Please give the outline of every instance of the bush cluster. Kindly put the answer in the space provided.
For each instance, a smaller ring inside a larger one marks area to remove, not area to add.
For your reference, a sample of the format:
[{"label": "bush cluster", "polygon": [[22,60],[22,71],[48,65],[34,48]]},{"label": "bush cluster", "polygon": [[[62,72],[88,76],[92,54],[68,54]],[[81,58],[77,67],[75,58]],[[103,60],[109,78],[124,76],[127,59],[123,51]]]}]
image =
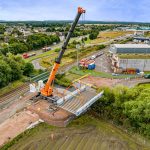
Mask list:
[{"label": "bush cluster", "polygon": [[102,117],[106,119],[112,120],[115,124],[120,125],[121,125],[127,129],[138,132],[150,138],[150,88],[146,88],[143,86],[138,86],[130,89],[125,87],[120,86],[113,89],[107,88],[103,88],[99,91],[104,90],[104,96],[100,99],[93,105],[92,109]]},{"label": "bush cluster", "polygon": [[0,88],[1,88],[7,85],[11,82],[17,80],[19,80],[24,74],[24,76],[28,76],[33,72],[34,68],[32,64],[31,63],[27,63],[23,60],[21,56],[17,55],[14,55],[10,53],[8,53],[7,56],[0,54]]}]

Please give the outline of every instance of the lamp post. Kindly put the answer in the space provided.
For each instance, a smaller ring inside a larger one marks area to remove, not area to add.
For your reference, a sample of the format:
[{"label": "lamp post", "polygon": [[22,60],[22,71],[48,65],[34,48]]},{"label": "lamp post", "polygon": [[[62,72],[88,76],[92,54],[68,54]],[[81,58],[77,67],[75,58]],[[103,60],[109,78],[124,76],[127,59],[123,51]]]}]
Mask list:
[{"label": "lamp post", "polygon": [[79,51],[81,47],[80,44],[78,44],[76,45],[77,53],[77,68],[79,71]]}]

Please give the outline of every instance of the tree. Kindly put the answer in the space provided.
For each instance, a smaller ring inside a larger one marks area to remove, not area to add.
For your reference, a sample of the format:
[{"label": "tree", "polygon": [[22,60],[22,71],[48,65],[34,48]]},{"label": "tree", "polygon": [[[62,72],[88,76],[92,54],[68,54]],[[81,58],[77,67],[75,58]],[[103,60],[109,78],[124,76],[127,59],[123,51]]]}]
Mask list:
[{"label": "tree", "polygon": [[60,40],[58,36],[56,35],[51,35],[49,36],[45,34],[34,34],[29,36],[28,35],[27,41],[28,47],[31,49],[36,49],[44,47],[44,46],[53,44],[55,42],[59,42]]},{"label": "tree", "polygon": [[14,55],[10,55],[12,54],[8,55],[9,56],[5,58],[6,61],[11,68],[11,81],[13,81],[21,78],[21,77],[23,73],[23,71],[21,69],[21,64],[14,60]]},{"label": "tree", "polygon": [[7,85],[11,80],[12,76],[11,75],[11,71],[12,71],[10,67],[4,60],[0,59],[0,88],[1,88]]},{"label": "tree", "polygon": [[32,64],[28,63],[25,62],[20,55],[14,55],[10,53],[7,53],[7,55],[0,54],[0,88],[5,86],[9,83],[13,81],[18,80],[24,75],[28,76],[33,72],[34,68]]},{"label": "tree", "polygon": [[13,37],[12,36],[9,40],[9,44],[11,44],[19,42],[18,39],[17,39]]},{"label": "tree", "polygon": [[4,34],[5,30],[5,27],[2,25],[0,25],[0,34]]},{"label": "tree", "polygon": [[26,45],[22,43],[12,43],[14,44],[10,44],[9,47],[9,52],[13,53],[14,54],[23,53],[28,51],[28,47]]},{"label": "tree", "polygon": [[132,88],[129,89],[125,87],[120,86],[112,89],[108,88],[104,88],[100,89],[100,91],[104,90],[104,94],[102,98],[97,101],[92,107],[92,109],[102,117],[105,117],[105,119],[110,119],[116,124],[122,125],[127,128],[134,131],[138,132],[146,136],[150,137],[150,88],[146,88],[143,86],[139,86]]},{"label": "tree", "polygon": [[16,28],[14,28],[11,34],[17,34],[19,36],[24,34],[21,32]]},{"label": "tree", "polygon": [[24,68],[23,72],[24,70],[23,74],[26,76],[28,76],[33,72],[34,68],[35,67],[31,64],[33,63],[29,63],[29,62],[25,64]]},{"label": "tree", "polygon": [[89,36],[89,37],[91,40],[96,39],[99,33],[98,31],[96,31],[92,32]]}]

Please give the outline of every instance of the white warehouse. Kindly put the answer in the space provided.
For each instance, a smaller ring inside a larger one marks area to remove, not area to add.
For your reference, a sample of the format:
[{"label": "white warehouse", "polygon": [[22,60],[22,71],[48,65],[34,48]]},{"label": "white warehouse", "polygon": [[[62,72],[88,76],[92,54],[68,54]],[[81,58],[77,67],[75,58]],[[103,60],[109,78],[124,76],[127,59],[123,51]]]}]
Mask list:
[{"label": "white warehouse", "polygon": [[135,70],[133,69],[140,71],[150,71],[150,45],[146,44],[115,44],[111,46],[110,49],[112,63],[112,67],[114,70],[115,73],[117,69],[125,70],[129,69],[131,70]]}]

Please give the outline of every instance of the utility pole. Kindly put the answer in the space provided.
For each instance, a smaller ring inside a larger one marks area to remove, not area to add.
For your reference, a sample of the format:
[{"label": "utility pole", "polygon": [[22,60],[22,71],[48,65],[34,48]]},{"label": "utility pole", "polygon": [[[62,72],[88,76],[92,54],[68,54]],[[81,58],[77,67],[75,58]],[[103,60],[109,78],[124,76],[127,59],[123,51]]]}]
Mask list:
[{"label": "utility pole", "polygon": [[77,68],[79,71],[79,51],[81,46],[79,45],[81,44],[77,44],[76,46],[77,52]]}]

